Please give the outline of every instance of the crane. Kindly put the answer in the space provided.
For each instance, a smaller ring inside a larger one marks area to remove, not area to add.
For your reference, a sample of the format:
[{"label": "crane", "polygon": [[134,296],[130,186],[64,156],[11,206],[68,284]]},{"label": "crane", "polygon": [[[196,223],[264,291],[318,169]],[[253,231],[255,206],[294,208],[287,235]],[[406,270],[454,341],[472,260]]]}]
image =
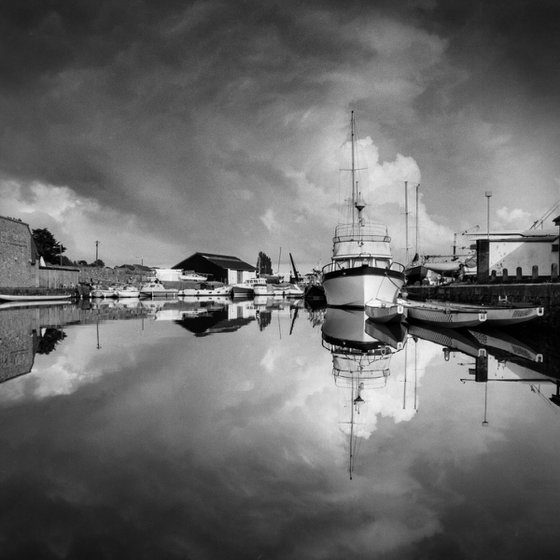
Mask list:
[{"label": "crane", "polygon": [[300,277],[295,265],[294,260],[291,253],[289,253],[291,263],[293,272],[293,276],[291,280],[292,283],[299,283],[300,279]]},{"label": "crane", "polygon": [[542,229],[544,221],[551,215],[551,214],[557,210],[560,205],[560,200],[558,200],[544,215],[533,223],[529,229],[531,230],[536,229],[539,225]]}]

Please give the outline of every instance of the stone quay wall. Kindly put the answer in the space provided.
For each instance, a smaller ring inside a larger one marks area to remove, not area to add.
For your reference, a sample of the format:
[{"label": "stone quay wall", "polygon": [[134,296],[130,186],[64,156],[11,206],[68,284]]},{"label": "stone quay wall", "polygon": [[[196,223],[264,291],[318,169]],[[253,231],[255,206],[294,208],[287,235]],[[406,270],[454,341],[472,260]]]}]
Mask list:
[{"label": "stone quay wall", "polygon": [[35,252],[32,246],[32,236],[28,225],[18,220],[10,218],[0,217],[0,286],[15,287],[37,287],[39,283],[39,262],[34,257]]}]

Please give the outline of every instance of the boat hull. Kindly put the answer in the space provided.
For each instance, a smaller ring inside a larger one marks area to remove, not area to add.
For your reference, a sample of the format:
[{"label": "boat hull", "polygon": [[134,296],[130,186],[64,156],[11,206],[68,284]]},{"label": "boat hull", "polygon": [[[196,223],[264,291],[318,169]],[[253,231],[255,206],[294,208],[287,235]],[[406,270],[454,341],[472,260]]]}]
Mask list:
[{"label": "boat hull", "polygon": [[435,306],[426,306],[418,304],[410,304],[407,312],[408,318],[416,321],[420,321],[429,325],[453,328],[470,327],[479,325],[485,322],[487,318],[486,313],[475,310],[463,310],[446,306],[437,307]]},{"label": "boat hull", "polygon": [[143,289],[139,292],[141,297],[149,297],[153,298],[160,297],[176,297],[178,293],[178,290],[174,289],[153,290],[151,289]]},{"label": "boat hull", "polygon": [[34,302],[70,299],[72,296],[72,294],[63,294],[41,295],[0,294],[0,301],[13,302],[23,302],[27,301]]},{"label": "boat hull", "polygon": [[254,289],[253,287],[243,286],[238,286],[234,285],[231,292],[233,297],[248,297],[254,295]]},{"label": "boat hull", "polygon": [[190,289],[184,289],[179,291],[178,295],[184,297],[198,297],[205,296],[203,297],[212,296],[229,297],[231,294],[231,288],[223,287],[225,288],[211,289],[213,290],[197,289],[192,288]]},{"label": "boat hull", "polygon": [[112,298],[116,297],[117,294],[113,290],[101,289],[94,289],[91,293],[91,297],[96,298]]},{"label": "boat hull", "polygon": [[366,303],[365,308],[366,314],[370,320],[376,323],[385,323],[401,321],[406,315],[406,308],[398,301],[392,303],[388,302],[375,301]]},{"label": "boat hull", "polygon": [[117,290],[116,294],[119,299],[124,298],[138,298],[140,294],[139,290],[128,289],[130,290]]},{"label": "boat hull", "polygon": [[367,301],[378,299],[384,301],[394,301],[404,284],[405,278],[403,273],[395,270],[366,266],[348,268],[326,272],[323,276],[323,285],[327,305],[333,307],[349,307],[364,308]]},{"label": "boat hull", "polygon": [[533,320],[544,315],[544,308],[539,306],[527,305],[515,305],[515,304],[491,306],[450,302],[444,302],[444,305],[448,305],[454,308],[473,310],[477,310],[487,314],[487,319],[486,324],[497,326],[506,326],[519,324]]}]

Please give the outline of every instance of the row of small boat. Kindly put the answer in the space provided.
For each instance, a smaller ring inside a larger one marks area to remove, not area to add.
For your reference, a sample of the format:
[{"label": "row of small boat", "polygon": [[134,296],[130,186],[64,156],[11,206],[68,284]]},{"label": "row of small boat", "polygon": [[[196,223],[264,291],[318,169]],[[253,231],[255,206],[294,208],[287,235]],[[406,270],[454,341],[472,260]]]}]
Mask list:
[{"label": "row of small boat", "polygon": [[272,284],[250,283],[244,283],[229,285],[219,282],[211,281],[192,283],[181,289],[167,287],[161,282],[156,281],[147,283],[138,288],[131,285],[109,287],[94,287],[89,295],[94,298],[164,297],[215,296],[242,297],[261,296],[284,297],[303,297],[304,292],[298,285],[289,283]]},{"label": "row of small boat", "polygon": [[386,302],[378,300],[373,300],[365,304],[366,314],[373,322],[384,323],[408,319],[422,322],[426,324],[451,328],[472,327],[485,323],[500,326],[507,326],[527,322],[544,315],[544,308],[540,306],[508,303],[493,305],[481,305],[430,300],[425,302],[410,300],[403,298],[398,298],[393,302]]}]

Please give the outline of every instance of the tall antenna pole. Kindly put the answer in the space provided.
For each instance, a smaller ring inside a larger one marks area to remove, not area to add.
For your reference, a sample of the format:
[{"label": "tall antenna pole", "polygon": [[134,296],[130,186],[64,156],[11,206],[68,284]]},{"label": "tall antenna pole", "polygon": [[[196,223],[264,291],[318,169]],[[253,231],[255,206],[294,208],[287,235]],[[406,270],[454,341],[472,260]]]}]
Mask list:
[{"label": "tall antenna pole", "polygon": [[418,229],[419,217],[418,213],[419,203],[419,196],[418,192],[419,190],[420,184],[416,184],[416,197],[415,218],[415,253],[418,254],[418,250],[419,244],[418,239],[419,227]]},{"label": "tall antenna pole", "polygon": [[407,181],[404,182],[405,188],[405,262],[408,266],[409,262],[409,253],[408,230],[408,188]]},{"label": "tall antenna pole", "polygon": [[490,220],[490,198],[492,197],[492,193],[491,191],[487,191],[485,192],[485,196],[487,199],[487,240],[489,240]]},{"label": "tall antenna pole", "polygon": [[351,170],[352,192],[352,220],[353,226],[355,221],[355,212],[354,214],[355,203],[357,199],[356,193],[355,174],[355,126],[354,111],[351,111]]}]

